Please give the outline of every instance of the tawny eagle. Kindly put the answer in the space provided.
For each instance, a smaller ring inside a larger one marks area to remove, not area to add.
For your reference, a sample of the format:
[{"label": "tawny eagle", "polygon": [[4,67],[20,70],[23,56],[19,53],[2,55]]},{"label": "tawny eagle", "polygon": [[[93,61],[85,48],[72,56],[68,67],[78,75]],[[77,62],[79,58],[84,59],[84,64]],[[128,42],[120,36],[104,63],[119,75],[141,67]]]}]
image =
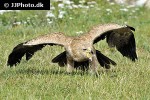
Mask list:
[{"label": "tawny eagle", "polygon": [[65,51],[56,56],[52,61],[53,63],[57,63],[61,66],[67,65],[67,72],[72,72],[74,68],[89,69],[94,72],[98,72],[97,71],[98,62],[102,67],[109,69],[110,68],[110,64],[115,65],[116,65],[116,63],[104,55],[99,51],[95,49],[93,45],[98,42],[106,38],[106,41],[110,47],[116,47],[117,50],[124,56],[131,59],[134,62],[137,58],[136,49],[136,45],[134,35],[132,31],[136,31],[133,27],[126,25],[122,25],[111,23],[107,24],[104,24],[98,25],[94,27],[89,31],[85,34],[75,37],[66,36],[62,33],[60,32],[56,33],[52,33],[40,36],[37,37],[28,41],[17,45],[9,55],[7,65],[13,66],[20,62],[23,56],[26,55],[26,60],[28,60],[33,56],[36,51],[40,50],[47,45],[53,46],[54,45],[64,46]]}]

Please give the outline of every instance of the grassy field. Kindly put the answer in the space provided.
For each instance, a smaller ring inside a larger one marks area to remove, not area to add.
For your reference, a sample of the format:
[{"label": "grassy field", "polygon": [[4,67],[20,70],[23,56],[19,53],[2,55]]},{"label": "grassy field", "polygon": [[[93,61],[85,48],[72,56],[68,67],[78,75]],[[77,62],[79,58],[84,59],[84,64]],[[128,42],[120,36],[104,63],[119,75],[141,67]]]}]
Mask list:
[{"label": "grassy field", "polygon": [[[60,7],[56,1],[51,4],[56,8],[49,12],[56,16],[48,15],[47,14],[48,11],[31,11],[9,12],[0,15],[0,100],[64,100],[115,100],[150,100],[150,44],[150,18],[149,9],[123,6],[108,3],[100,0],[95,4],[91,4],[81,3],[82,7],[79,6],[74,8]],[[82,73],[81,71],[75,70],[73,74],[70,75],[66,74],[65,68],[61,68],[56,64],[51,63],[51,59],[64,50],[63,48],[56,46],[52,47],[48,46],[41,51],[36,53],[31,60],[27,62],[24,57],[20,64],[15,67],[11,68],[7,67],[7,62],[8,56],[11,52],[14,46],[20,43],[42,34],[54,32],[64,32],[66,35],[75,36],[88,31],[94,25],[104,23],[108,23],[113,22],[121,24],[127,24],[134,27],[136,30],[134,33],[137,45],[137,49],[138,59],[135,63],[124,57],[115,49],[110,49],[105,41],[102,41],[94,46],[104,54],[109,57],[117,63],[117,67],[113,67],[109,70],[106,70],[100,67],[99,66],[99,71],[100,77],[94,77],[87,73]],[[59,11],[66,12],[61,16]],[[76,0],[75,4],[78,5],[79,4]]]}]

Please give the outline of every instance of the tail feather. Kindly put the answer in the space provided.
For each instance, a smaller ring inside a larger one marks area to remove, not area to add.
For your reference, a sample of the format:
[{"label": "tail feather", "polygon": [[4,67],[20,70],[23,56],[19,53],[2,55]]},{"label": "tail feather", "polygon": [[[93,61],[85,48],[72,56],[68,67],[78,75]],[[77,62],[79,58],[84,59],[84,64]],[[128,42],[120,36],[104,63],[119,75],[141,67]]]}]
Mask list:
[{"label": "tail feather", "polygon": [[[116,63],[101,53],[100,51],[96,50],[96,54],[99,64],[103,67],[107,69],[111,68],[110,67],[110,64],[115,65],[116,65]],[[65,51],[61,53],[52,59],[53,64],[54,63],[58,63],[58,65],[62,67],[66,65],[67,64],[66,51]],[[88,61],[78,62],[75,61],[74,65],[74,69],[75,68],[83,70],[88,70],[89,68],[89,61],[87,60]]]},{"label": "tail feather", "polygon": [[[59,66],[62,67],[66,65],[67,63],[66,55],[66,51],[65,51],[61,53],[54,58],[52,60],[53,63],[58,63]],[[78,62],[75,61],[74,65],[74,69],[75,68],[83,70],[87,70],[89,66],[89,62],[88,61]]]}]

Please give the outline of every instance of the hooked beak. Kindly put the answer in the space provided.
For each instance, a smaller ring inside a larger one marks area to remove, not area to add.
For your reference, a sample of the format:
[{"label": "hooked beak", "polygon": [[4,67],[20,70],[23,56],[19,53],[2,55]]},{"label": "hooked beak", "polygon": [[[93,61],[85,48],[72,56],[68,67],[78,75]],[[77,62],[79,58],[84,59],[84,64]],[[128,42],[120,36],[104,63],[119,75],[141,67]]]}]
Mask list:
[{"label": "hooked beak", "polygon": [[88,57],[90,61],[92,61],[92,57],[93,55],[91,51],[92,50],[87,50],[86,53],[87,59]]}]

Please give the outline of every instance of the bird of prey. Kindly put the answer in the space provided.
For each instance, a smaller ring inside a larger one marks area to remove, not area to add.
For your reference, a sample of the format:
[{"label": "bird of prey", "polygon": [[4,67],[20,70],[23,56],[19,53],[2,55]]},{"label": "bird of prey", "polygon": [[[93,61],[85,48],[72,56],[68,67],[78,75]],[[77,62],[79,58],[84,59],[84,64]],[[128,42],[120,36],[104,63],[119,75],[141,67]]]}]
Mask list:
[{"label": "bird of prey", "polygon": [[110,23],[106,24],[102,24],[95,26],[90,30],[86,33],[82,35],[74,37],[69,36],[65,36],[64,33],[59,32],[57,33],[52,33],[40,36],[37,37],[26,42],[21,43],[19,44],[13,49],[8,58],[7,65],[10,66],[17,65],[21,60],[24,55],[26,56],[26,60],[28,60],[33,56],[36,51],[40,50],[47,45],[53,46],[54,45],[58,45],[64,47],[65,51],[61,53],[54,58],[52,60],[53,63],[57,63],[61,66],[67,66],[67,72],[72,72],[74,68],[89,69],[93,72],[97,74],[97,68],[98,64],[107,69],[111,68],[110,67],[110,64],[115,65],[117,64],[115,62],[104,55],[98,50],[95,49],[94,44],[106,38],[106,42],[108,43],[109,47],[116,47],[117,50],[124,56],[134,61],[137,59],[136,49],[136,45],[134,36],[133,31],[135,31],[136,30],[132,27],[127,25],[121,25],[113,23]]}]

